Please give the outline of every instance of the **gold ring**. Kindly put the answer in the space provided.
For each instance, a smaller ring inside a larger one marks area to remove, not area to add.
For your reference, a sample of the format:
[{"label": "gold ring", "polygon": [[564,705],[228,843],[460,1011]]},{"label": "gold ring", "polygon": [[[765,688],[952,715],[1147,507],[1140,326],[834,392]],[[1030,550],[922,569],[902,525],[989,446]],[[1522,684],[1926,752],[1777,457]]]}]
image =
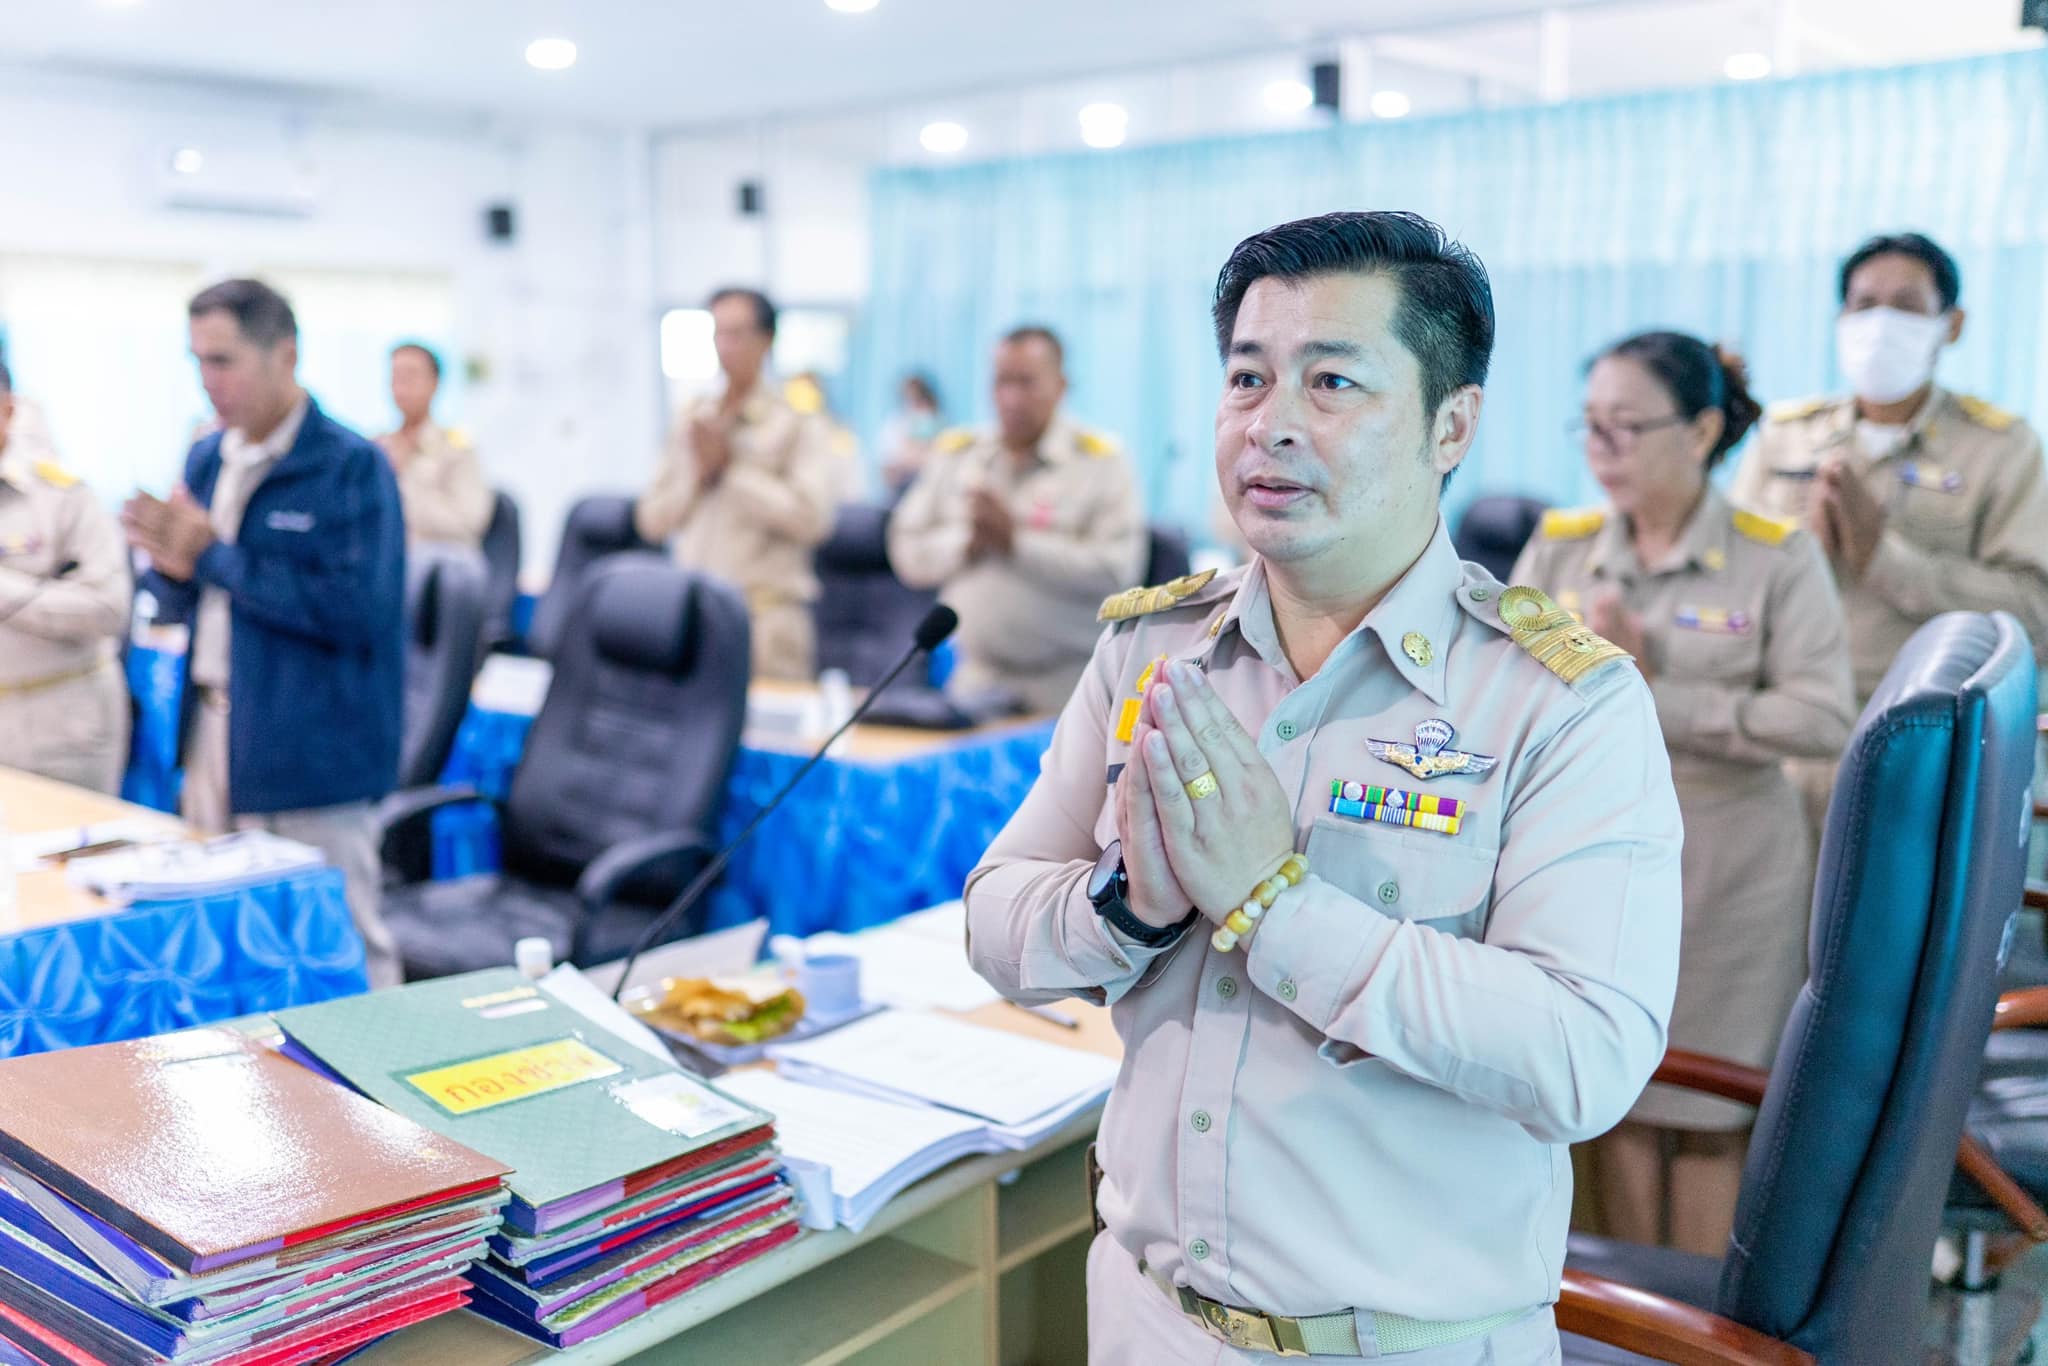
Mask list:
[{"label": "gold ring", "polygon": [[1215,796],[1219,790],[1219,785],[1213,771],[1206,771],[1184,785],[1185,791],[1191,800],[1198,801]]}]

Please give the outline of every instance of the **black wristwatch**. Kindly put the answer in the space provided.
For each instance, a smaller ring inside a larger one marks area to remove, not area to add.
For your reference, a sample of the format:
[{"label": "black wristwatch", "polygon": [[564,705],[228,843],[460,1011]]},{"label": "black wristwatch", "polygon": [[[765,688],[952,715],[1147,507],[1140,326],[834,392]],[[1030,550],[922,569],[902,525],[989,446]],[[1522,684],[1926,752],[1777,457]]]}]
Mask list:
[{"label": "black wristwatch", "polygon": [[1088,895],[1097,915],[1119,932],[1143,947],[1163,947],[1176,941],[1198,918],[1198,910],[1192,907],[1182,920],[1171,926],[1156,927],[1140,919],[1128,905],[1128,879],[1122,858],[1120,841],[1112,841],[1099,858],[1088,884]]}]

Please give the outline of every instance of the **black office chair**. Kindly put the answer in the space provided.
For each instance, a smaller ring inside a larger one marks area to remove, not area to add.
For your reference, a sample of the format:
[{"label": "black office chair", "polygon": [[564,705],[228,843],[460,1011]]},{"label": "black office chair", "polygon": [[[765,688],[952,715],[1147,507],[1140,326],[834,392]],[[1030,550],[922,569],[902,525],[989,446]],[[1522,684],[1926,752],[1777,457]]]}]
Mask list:
[{"label": "black office chair", "polygon": [[522,550],[521,520],[518,505],[511,495],[501,489],[493,494],[493,512],[483,537],[481,548],[486,567],[482,646],[483,655],[514,643],[513,614],[518,594],[518,579]]},{"label": "black office chair", "polygon": [[1509,580],[1514,563],[1540,523],[1547,506],[1543,500],[1511,495],[1478,495],[1464,511],[1451,535],[1461,559],[1477,562],[1501,581]]},{"label": "black office chair", "polygon": [[527,637],[527,648],[531,655],[552,659],[559,648],[573,607],[579,599],[579,582],[584,573],[598,561],[623,552],[649,552],[659,549],[642,540],[633,524],[634,497],[608,494],[588,496],[574,504],[566,517],[551,581],[537,604]]},{"label": "black office chair", "polygon": [[[514,942],[525,936],[546,936],[558,958],[586,965],[623,955],[657,912],[712,855],[716,824],[742,727],[749,668],[749,628],[744,604],[732,589],[659,560],[629,556],[591,569],[560,643],[552,682],[499,815],[503,871],[458,879],[387,886],[383,907],[410,977],[439,976],[511,962]],[[437,808],[484,799],[471,790],[434,788],[397,793],[380,810],[387,843]],[[673,938],[696,929],[684,923]]]},{"label": "black office chair", "polygon": [[815,551],[814,562],[821,590],[814,609],[818,669],[842,668],[856,687],[876,683],[901,655],[920,620],[936,601],[937,593],[909,588],[898,579],[889,562],[887,550],[888,508],[847,504],[839,509],[831,536]]},{"label": "black office chair", "polygon": [[1932,1250],[1995,1002],[1999,949],[2023,885],[2022,817],[2033,759],[2034,663],[2026,634],[2010,616],[1949,613],[1917,631],[1889,670],[1853,734],[1827,816],[1813,906],[1809,972],[1770,1072],[1674,1051],[1656,1079],[1759,1106],[1729,1249],[1720,1260],[1574,1235],[1558,1314],[1571,1364],[1644,1360],[1859,1363],[1920,1362]]},{"label": "black office chair", "polygon": [[1171,527],[1156,524],[1148,527],[1148,559],[1142,582],[1148,585],[1162,584],[1191,573],[1191,558],[1188,538],[1183,532]]},{"label": "black office chair", "polygon": [[403,716],[399,786],[414,787],[435,783],[445,766],[466,709],[479,660],[480,624],[484,614],[485,576],[481,556],[460,547],[413,546],[408,553],[406,592],[407,646],[404,677]]}]

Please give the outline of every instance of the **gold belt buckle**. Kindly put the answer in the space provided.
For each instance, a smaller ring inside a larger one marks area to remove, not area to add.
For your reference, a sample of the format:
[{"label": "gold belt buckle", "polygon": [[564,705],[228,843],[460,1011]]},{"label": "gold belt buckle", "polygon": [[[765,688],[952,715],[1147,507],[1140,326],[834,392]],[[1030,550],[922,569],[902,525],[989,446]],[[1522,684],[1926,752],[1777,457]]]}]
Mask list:
[{"label": "gold belt buckle", "polygon": [[1210,1335],[1241,1349],[1255,1350],[1282,1356],[1306,1356],[1305,1352],[1288,1348],[1279,1343],[1274,1324],[1268,1316],[1258,1311],[1239,1309],[1202,1297],[1186,1287],[1178,1287],[1182,1310],[1198,1321]]}]

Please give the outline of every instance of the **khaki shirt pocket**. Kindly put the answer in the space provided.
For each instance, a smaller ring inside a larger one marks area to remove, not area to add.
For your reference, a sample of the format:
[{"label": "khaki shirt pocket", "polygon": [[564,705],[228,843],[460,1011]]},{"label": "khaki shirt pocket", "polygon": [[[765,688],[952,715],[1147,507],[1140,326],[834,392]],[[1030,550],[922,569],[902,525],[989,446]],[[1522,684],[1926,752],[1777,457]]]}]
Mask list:
[{"label": "khaki shirt pocket", "polygon": [[1467,939],[1483,939],[1490,904],[1496,854],[1455,836],[1333,816],[1317,817],[1309,833],[1306,850],[1312,874],[1390,918],[1426,923],[1432,928]]},{"label": "khaki shirt pocket", "polygon": [[[1756,686],[1762,674],[1764,622],[1754,606],[1740,609],[1702,609],[1681,606],[1670,613],[1665,621],[1650,625],[1654,661],[1659,672],[1672,678],[1748,687]],[[1704,624],[1680,624],[1680,619],[1704,618]],[[1740,630],[1728,624],[1729,617],[1740,617]]]},{"label": "khaki shirt pocket", "polygon": [[1890,502],[1890,513],[1908,540],[1925,548],[1966,555],[1971,549],[1976,501],[1954,473],[1921,461],[1911,483],[1904,469],[1900,470]]}]

